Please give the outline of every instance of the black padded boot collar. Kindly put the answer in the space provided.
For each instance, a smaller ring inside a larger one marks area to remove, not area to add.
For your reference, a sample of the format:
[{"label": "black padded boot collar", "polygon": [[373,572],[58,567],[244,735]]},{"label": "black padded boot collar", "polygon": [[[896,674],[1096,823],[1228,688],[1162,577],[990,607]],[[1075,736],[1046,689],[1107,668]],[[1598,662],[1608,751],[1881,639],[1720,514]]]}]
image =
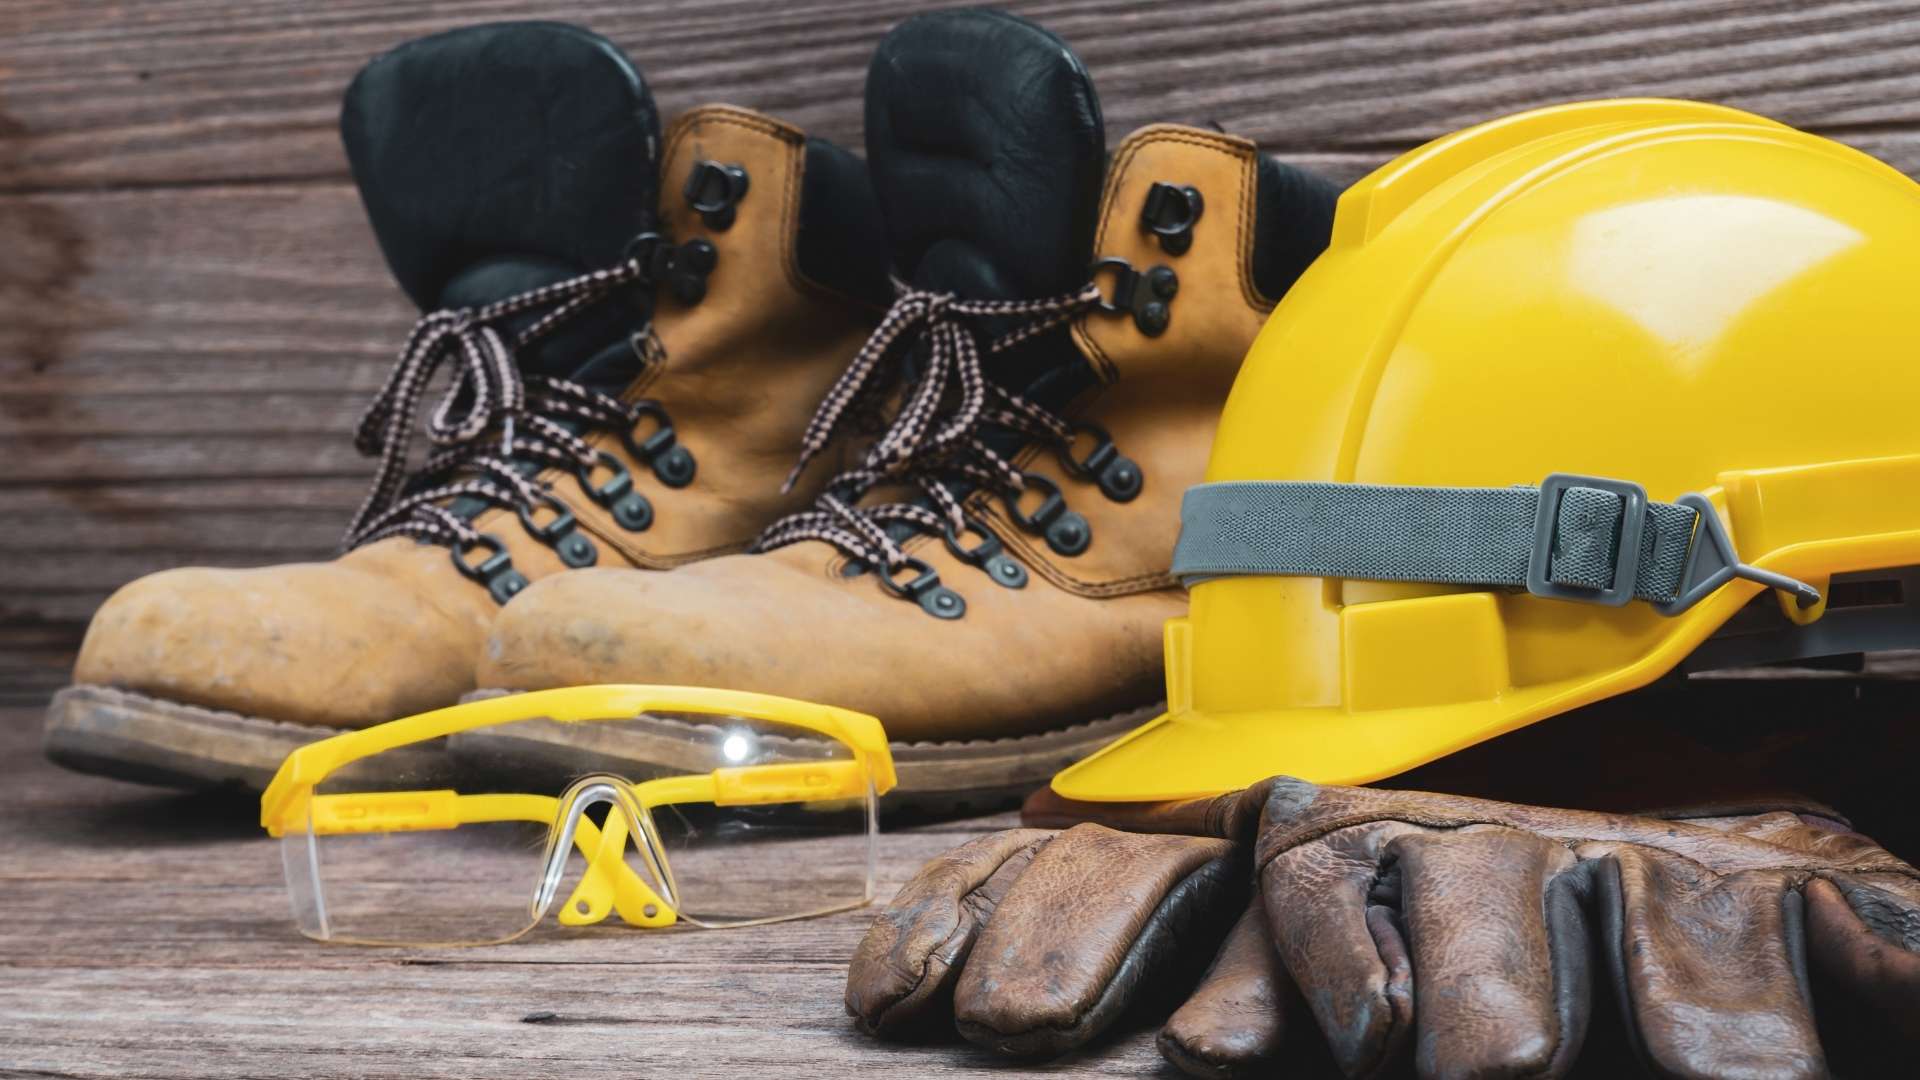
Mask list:
[{"label": "black padded boot collar", "polygon": [[[465,28],[409,42],[372,61],[350,85],[341,114],[342,135],[356,182],[384,255],[400,285],[421,309],[473,306],[617,262],[629,240],[655,224],[660,127],[651,96],[639,72],[616,46],[587,30],[552,22],[516,22]],[[597,343],[558,339],[544,344],[526,366],[566,371]],[[590,322],[637,323],[646,313],[626,302],[627,312],[596,313]],[[597,337],[615,327],[569,327],[563,338]]]},{"label": "black padded boot collar", "polygon": [[1070,292],[1086,282],[1105,162],[1103,119],[1090,78],[1078,57],[1055,35],[1025,20],[993,10],[969,9],[916,16],[897,25],[882,42],[870,66],[866,92],[866,145],[896,273],[918,286],[983,299],[1035,298]]}]

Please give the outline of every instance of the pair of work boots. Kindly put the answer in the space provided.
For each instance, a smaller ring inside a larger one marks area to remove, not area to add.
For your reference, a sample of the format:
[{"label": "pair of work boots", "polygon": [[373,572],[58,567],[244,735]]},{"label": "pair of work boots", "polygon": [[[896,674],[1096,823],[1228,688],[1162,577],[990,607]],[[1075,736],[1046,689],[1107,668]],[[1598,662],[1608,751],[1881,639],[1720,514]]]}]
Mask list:
[{"label": "pair of work boots", "polygon": [[[865,160],[766,116],[726,105],[695,109],[661,132],[642,77],[613,45],[583,30],[544,22],[482,26],[414,41],[370,63],[346,93],[342,134],[371,223],[398,282],[425,314],[356,436],[379,472],[336,561],[245,570],[179,569],[132,582],[102,607],[47,721],[48,754],[80,770],[170,785],[264,784],[290,749],[324,735],[458,702],[464,695],[599,682],[706,684],[816,700],[876,714],[891,732],[905,801],[947,808],[1024,790],[1155,712],[1161,692],[1161,623],[1185,607],[1169,569],[1182,492],[1200,479],[1218,413],[1242,356],[1273,303],[1326,243],[1337,191],[1228,135],[1165,124],[1139,130],[1108,155],[1099,102],[1081,61],[1048,31],[1000,12],[967,10],[913,17],[888,33],[868,72]],[[426,462],[410,466],[412,435],[425,428]],[[425,399],[442,368],[451,387],[436,403]],[[563,761],[580,747],[528,748]]]}]

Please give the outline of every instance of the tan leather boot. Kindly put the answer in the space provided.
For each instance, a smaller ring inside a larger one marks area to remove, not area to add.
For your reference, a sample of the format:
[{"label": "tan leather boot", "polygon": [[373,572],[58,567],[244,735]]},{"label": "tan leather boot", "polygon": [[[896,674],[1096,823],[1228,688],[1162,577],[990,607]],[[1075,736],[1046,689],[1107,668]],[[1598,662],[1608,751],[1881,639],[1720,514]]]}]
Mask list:
[{"label": "tan leather boot", "polygon": [[[156,574],[121,588],[94,617],[69,687],[55,697],[45,732],[49,756],[73,768],[168,785],[265,784],[291,747],[330,733],[454,703],[474,686],[474,660],[499,605],[530,581],[586,566],[657,569],[742,549],[769,520],[804,505],[825,479],[784,495],[780,485],[810,410],[869,332],[885,295],[884,243],[864,166],[855,157],[763,115],[720,105],[686,113],[660,139],[643,83],[609,43],[551,23],[478,28],[418,41],[374,62],[350,91],[342,125],[375,229],[402,284],[429,314],[363,432],[363,449],[384,453],[387,467],[349,537],[350,552],[331,562],[241,570],[188,568]],[[457,367],[428,467],[405,482],[401,470],[417,396],[440,361]],[[555,116],[572,116],[578,133],[537,128]],[[488,138],[462,142],[482,110]],[[654,209],[654,153],[666,188]],[[559,311],[551,335],[526,332]],[[516,145],[522,119],[540,134]]]},{"label": "tan leather boot", "polygon": [[[728,556],[654,576],[600,570],[542,581],[502,609],[479,670],[482,687],[524,690],[607,680],[711,684],[783,694],[870,711],[893,736],[903,799],[925,805],[985,802],[1026,789],[1157,711],[1162,694],[1161,625],[1186,603],[1168,572],[1183,491],[1200,480],[1218,412],[1244,352],[1278,295],[1327,240],[1334,191],[1261,156],[1249,141],[1204,130],[1155,125],[1130,136],[1114,154],[1100,193],[1103,152],[1098,109],[1084,74],[1058,39],[1014,18],[976,11],[910,19],[883,43],[868,85],[868,152],[897,267],[913,282],[816,420],[815,438],[867,399],[894,359],[912,369],[893,425],[860,467],[839,476],[813,510],[772,526],[752,554]],[[574,768],[591,764],[576,748],[523,746],[520,758]],[[1039,87],[1016,100],[979,101],[979,86]],[[972,48],[991,73],[948,70]],[[973,417],[972,374],[990,385]],[[996,337],[1031,333],[1023,342],[991,352]],[[994,115],[995,125],[968,124],[976,109]],[[1031,329],[1066,316],[1072,328]]]}]

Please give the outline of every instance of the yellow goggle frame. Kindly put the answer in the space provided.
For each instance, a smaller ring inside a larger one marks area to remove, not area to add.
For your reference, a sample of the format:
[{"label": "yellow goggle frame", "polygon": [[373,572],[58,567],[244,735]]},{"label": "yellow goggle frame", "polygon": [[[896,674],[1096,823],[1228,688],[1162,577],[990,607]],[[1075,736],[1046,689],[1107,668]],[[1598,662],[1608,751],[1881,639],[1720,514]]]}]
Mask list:
[{"label": "yellow goggle frame", "polygon": [[[509,821],[556,824],[560,809],[558,796],[522,794],[464,795],[450,789],[315,795],[314,787],[342,767],[378,753],[479,728],[540,718],[564,723],[628,720],[649,712],[693,713],[761,720],[801,728],[833,738],[852,749],[852,760],[719,767],[709,773],[657,778],[625,787],[641,810],[679,803],[707,802],[722,806],[821,801],[883,795],[898,781],[884,731],[876,718],[849,710],[765,694],[697,687],[610,684],[537,691],[469,702],[341,734],[300,747],[288,756],[261,797],[261,826],[276,839],[292,828],[320,835],[448,829],[464,824]],[[558,915],[564,925],[597,923],[613,909],[634,926],[669,926],[678,916],[622,858],[629,835],[625,817],[615,813],[604,830],[581,817],[572,835],[589,868]],[[667,880],[649,844],[640,846],[658,880]]]}]

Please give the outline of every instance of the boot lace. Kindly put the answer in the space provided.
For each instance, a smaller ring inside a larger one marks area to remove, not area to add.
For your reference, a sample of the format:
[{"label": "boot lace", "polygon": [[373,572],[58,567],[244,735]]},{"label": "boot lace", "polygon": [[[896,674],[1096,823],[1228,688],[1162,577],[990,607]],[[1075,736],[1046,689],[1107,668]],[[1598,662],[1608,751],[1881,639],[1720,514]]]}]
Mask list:
[{"label": "boot lace", "polygon": [[[530,514],[539,503],[553,503],[549,484],[534,479],[540,465],[592,470],[600,462],[597,450],[570,427],[628,429],[647,416],[666,424],[660,404],[646,399],[630,404],[570,380],[521,373],[514,356],[624,286],[652,284],[661,238],[645,233],[628,250],[637,253],[617,265],[516,294],[481,307],[431,312],[416,322],[387,381],[362,416],[355,435],[356,450],[379,461],[373,483],[345,533],[341,549],[349,550],[401,534],[459,549],[482,544],[487,539],[447,503],[467,496]],[[412,474],[405,468],[418,410],[432,378],[444,364],[455,367],[449,388],[424,426],[434,450]],[[512,316],[549,308],[509,340],[498,324]]]},{"label": "boot lace", "polygon": [[[1036,300],[986,301],[915,289],[895,280],[895,303],[820,405],[804,432],[801,455],[785,484],[789,491],[807,466],[850,421],[859,402],[872,398],[876,375],[919,340],[926,341],[923,366],[890,423],[855,466],[836,475],[810,508],[780,518],[761,532],[751,549],[762,552],[808,540],[823,540],[856,560],[890,573],[913,563],[888,526],[904,524],[917,531],[958,535],[970,526],[957,481],[997,492],[1016,502],[1032,480],[982,436],[990,425],[1059,447],[1071,447],[1074,427],[1049,410],[987,378],[983,357],[1001,352],[1105,304],[1093,282],[1074,293]],[[912,485],[925,499],[857,505],[866,494],[887,481]],[[983,344],[983,320],[1025,317],[1030,321]]]}]

